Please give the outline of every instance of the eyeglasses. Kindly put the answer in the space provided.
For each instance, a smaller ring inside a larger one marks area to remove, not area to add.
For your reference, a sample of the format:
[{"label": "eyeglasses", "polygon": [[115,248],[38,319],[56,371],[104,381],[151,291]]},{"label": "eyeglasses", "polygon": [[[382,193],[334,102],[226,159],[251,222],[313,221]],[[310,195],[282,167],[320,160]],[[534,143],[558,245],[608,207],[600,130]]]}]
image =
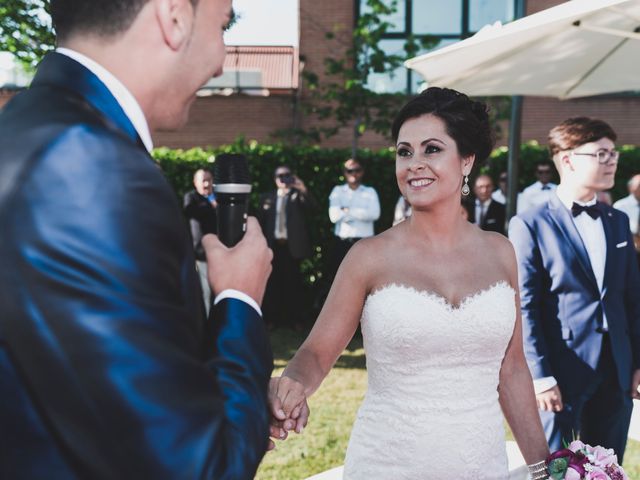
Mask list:
[{"label": "eyeglasses", "polygon": [[549,175],[553,172],[550,171],[552,170],[546,169],[542,170],[537,170],[537,174],[540,175]]},{"label": "eyeglasses", "polygon": [[599,164],[603,165],[607,164],[612,161],[615,162],[619,159],[620,152],[616,150],[601,149],[594,153],[578,152],[572,151],[571,154],[574,155],[579,155],[595,157]]},{"label": "eyeglasses", "polygon": [[364,170],[361,168],[355,168],[351,169],[345,169],[345,173],[349,174],[353,174],[360,173]]}]

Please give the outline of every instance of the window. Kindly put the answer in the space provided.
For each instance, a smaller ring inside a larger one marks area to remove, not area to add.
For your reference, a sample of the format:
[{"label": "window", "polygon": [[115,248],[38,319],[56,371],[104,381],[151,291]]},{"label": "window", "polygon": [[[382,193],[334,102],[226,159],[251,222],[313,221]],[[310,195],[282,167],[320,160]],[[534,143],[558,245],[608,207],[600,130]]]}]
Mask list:
[{"label": "window", "polygon": [[[397,0],[397,12],[385,19],[393,25],[380,44],[382,48],[390,53],[398,53],[403,51],[403,44],[408,35],[419,37],[436,37],[439,41],[438,45],[430,50],[437,49],[471,36],[485,25],[499,21],[506,23],[514,19],[515,5],[517,0]],[[422,78],[419,74],[402,67],[393,72],[376,73],[369,75],[368,87],[379,93],[403,92],[416,93],[424,87]],[[358,10],[357,14],[367,11],[367,0],[359,0],[356,4]],[[384,0],[389,6],[392,0]]]},{"label": "window", "polygon": [[412,19],[411,20],[412,30],[414,34],[451,35],[461,35],[462,31],[462,2],[458,0],[443,2],[440,0],[418,0],[413,3]]},{"label": "window", "polygon": [[[393,26],[387,31],[390,33],[405,33],[405,23],[406,13],[405,9],[406,5],[403,0],[397,2],[396,7],[396,12],[389,16],[383,17],[380,19],[388,22]],[[368,13],[372,10],[367,5],[366,0],[361,0],[361,13]],[[392,4],[392,0],[382,0],[382,3],[388,6]]]}]

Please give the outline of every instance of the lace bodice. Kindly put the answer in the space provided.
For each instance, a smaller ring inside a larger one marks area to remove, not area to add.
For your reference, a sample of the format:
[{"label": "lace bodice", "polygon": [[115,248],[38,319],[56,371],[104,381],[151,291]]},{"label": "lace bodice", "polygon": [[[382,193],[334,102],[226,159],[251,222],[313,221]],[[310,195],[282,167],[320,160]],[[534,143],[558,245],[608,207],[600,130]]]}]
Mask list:
[{"label": "lace bodice", "polygon": [[508,475],[502,415],[499,407],[497,390],[501,363],[513,331],[516,313],[514,291],[506,282],[500,282],[465,299],[455,308],[439,295],[396,284],[386,285],[368,296],[364,306],[361,323],[367,360],[368,390],[355,422],[347,453],[344,480],[405,479],[507,479]]}]

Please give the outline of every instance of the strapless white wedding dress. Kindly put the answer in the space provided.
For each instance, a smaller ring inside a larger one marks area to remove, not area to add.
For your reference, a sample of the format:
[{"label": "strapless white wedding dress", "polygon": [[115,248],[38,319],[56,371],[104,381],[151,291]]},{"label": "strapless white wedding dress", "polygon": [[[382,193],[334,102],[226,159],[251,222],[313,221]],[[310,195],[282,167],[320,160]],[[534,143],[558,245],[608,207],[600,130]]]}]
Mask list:
[{"label": "strapless white wedding dress", "polygon": [[513,332],[516,316],[514,290],[505,282],[500,282],[465,299],[455,308],[439,295],[396,284],[386,285],[368,296],[363,309],[361,325],[364,342],[368,375],[368,388],[354,425],[347,451],[343,475],[345,480],[397,480],[406,479],[507,480],[509,476],[502,415],[497,392],[501,363]]}]

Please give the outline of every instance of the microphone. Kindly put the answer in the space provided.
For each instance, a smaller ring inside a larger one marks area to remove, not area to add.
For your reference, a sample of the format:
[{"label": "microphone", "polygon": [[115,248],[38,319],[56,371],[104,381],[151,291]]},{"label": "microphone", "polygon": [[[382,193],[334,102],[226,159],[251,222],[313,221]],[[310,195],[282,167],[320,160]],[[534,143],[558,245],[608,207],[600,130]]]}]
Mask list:
[{"label": "microphone", "polygon": [[217,202],[217,226],[218,236],[221,242],[228,247],[233,247],[243,238],[246,228],[247,216],[251,187],[248,163],[246,157],[240,154],[221,154],[216,157],[214,167],[214,190]]}]

